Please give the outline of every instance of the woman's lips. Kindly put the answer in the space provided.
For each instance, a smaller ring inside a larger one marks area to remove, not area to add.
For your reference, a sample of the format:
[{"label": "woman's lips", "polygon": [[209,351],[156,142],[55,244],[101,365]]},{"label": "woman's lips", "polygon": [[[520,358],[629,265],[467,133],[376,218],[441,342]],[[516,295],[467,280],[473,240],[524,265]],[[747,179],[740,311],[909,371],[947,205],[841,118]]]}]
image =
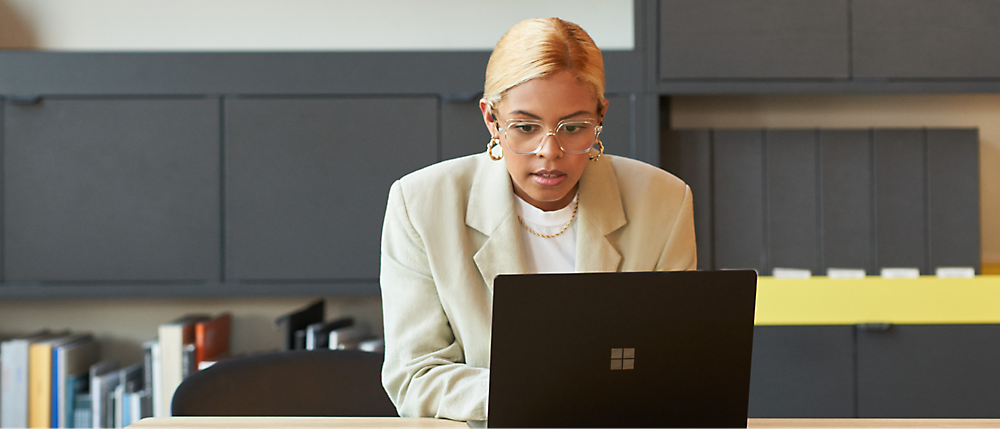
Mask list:
[{"label": "woman's lips", "polygon": [[532,179],[538,184],[542,186],[558,186],[566,177],[566,175],[560,171],[557,170],[553,171],[542,170],[531,173]]}]

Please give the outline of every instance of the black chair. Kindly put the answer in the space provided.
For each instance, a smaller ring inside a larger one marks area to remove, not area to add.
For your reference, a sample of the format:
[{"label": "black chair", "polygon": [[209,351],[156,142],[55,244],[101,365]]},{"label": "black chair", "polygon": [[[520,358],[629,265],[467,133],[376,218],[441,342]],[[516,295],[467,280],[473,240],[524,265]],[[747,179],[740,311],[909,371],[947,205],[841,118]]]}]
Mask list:
[{"label": "black chair", "polygon": [[277,352],[221,361],[206,369],[191,375],[176,389],[172,402],[171,410],[173,416],[379,416],[394,417],[398,414],[379,381],[384,354],[354,350],[313,350]]}]

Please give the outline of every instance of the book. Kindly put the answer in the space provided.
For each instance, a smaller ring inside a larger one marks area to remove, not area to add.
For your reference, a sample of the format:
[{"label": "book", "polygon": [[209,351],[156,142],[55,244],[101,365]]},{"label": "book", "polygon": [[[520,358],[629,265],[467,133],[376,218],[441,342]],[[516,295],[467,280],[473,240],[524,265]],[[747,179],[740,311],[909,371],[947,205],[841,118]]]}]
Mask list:
[{"label": "book", "polygon": [[162,377],[160,351],[159,342],[154,340],[143,344],[144,351],[145,373],[145,393],[143,396],[143,417],[163,417],[162,401],[160,401],[160,395],[162,391]]},{"label": "book", "polygon": [[44,340],[32,343],[29,348],[28,379],[29,386],[28,403],[28,428],[51,428],[53,383],[53,351],[56,346],[78,341],[86,336],[82,334],[67,334],[49,338]]},{"label": "book", "polygon": [[328,348],[337,350],[352,349],[358,349],[361,342],[370,338],[370,334],[367,325],[363,324],[356,324],[332,330],[328,336]]},{"label": "book", "polygon": [[[84,392],[80,393],[74,398],[73,411],[73,428],[87,428],[92,427],[93,422],[92,415],[92,409],[91,398],[88,387]],[[89,377],[86,379],[89,387]]]},{"label": "book", "polygon": [[308,326],[315,323],[322,323],[325,319],[325,302],[321,299],[305,307],[280,317],[274,321],[276,325],[280,325],[284,324],[285,338],[285,346],[286,350],[305,349],[305,331]]},{"label": "book", "polygon": [[82,377],[89,378],[89,367],[99,361],[99,349],[98,342],[91,336],[85,336],[79,340],[58,346],[53,351],[53,368],[52,415],[50,427],[57,428],[73,427],[70,423],[73,408],[72,403],[77,393],[82,389],[87,387],[87,383],[77,380]]},{"label": "book", "polygon": [[348,316],[339,318],[328,322],[315,323],[306,327],[306,350],[324,349],[328,348],[329,334],[333,330],[350,326],[354,324],[353,318]]},{"label": "book", "polygon": [[39,341],[52,335],[49,331],[45,330],[33,334],[5,341],[0,344],[0,371],[3,383],[0,389],[0,427],[7,428],[21,428],[28,427],[28,398],[29,394],[28,375],[29,348],[31,343]]},{"label": "book", "polygon": [[114,420],[114,427],[118,428],[122,428],[126,426],[126,410],[129,406],[125,397],[130,382],[133,386],[131,390],[135,390],[135,384],[141,381],[143,376],[143,363],[137,363],[117,371],[118,382],[114,390],[114,400],[113,404]]},{"label": "book", "polygon": [[[91,428],[104,428],[113,427],[114,423],[112,417],[109,422],[109,417],[110,401],[113,396],[113,390],[117,385],[119,381],[119,377],[118,372],[114,370],[117,366],[117,362],[112,360],[105,360],[91,366],[89,375],[90,379]],[[113,410],[112,409],[110,414],[113,418]]]},{"label": "book", "polygon": [[229,353],[230,349],[231,323],[232,317],[230,313],[226,312],[210,320],[197,322],[195,326],[195,360],[194,367],[196,372],[203,361],[214,360],[219,356]]},{"label": "book", "polygon": [[161,384],[160,397],[162,416],[170,416],[171,404],[173,393],[183,380],[184,369],[183,365],[184,345],[194,344],[194,327],[197,322],[209,319],[207,315],[186,315],[185,316],[159,326],[158,335],[161,362],[160,369]]},{"label": "book", "polygon": [[181,380],[185,379],[192,374],[197,371],[196,362],[196,347],[194,343],[189,344],[185,344],[183,348],[182,359],[182,375]]},{"label": "book", "polygon": [[67,428],[86,427],[90,427],[92,422],[89,417],[82,420],[77,417],[81,403],[81,397],[86,397],[86,401],[84,406],[87,410],[89,416],[90,409],[89,390],[89,370],[88,373],[77,377],[69,377],[65,385],[67,400],[66,398],[67,415],[59,420],[59,426]]},{"label": "book", "polygon": [[[127,380],[125,386],[125,398],[123,424],[123,428],[143,418],[142,409],[142,397],[145,393],[145,383],[142,376],[137,379]],[[140,373],[145,373],[144,368],[140,368]]]},{"label": "book", "polygon": [[358,348],[363,351],[372,352],[384,353],[385,343],[384,338],[378,337],[380,338],[374,338],[363,341],[359,344]]}]

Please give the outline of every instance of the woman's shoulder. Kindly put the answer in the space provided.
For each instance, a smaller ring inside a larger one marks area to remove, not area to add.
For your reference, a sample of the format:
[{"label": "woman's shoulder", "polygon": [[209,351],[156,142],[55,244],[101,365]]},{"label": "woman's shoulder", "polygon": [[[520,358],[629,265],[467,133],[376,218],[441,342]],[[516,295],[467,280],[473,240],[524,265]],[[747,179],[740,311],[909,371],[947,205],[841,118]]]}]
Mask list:
[{"label": "woman's shoulder", "polygon": [[618,156],[609,156],[615,173],[615,177],[622,191],[634,190],[653,193],[683,196],[687,188],[687,184],[676,176],[660,168],[635,159]]},{"label": "woman's shoulder", "polygon": [[427,166],[403,176],[398,182],[406,194],[415,194],[427,193],[439,195],[449,189],[467,188],[473,182],[477,172],[483,162],[483,158],[487,158],[485,154],[476,154],[443,161]]}]

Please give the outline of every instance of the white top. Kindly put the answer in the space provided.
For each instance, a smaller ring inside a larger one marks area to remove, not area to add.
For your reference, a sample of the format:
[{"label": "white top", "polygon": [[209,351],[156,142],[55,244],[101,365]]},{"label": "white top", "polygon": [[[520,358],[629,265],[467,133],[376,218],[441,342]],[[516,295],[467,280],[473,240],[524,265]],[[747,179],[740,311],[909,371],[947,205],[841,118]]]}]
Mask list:
[{"label": "white top", "polygon": [[515,204],[517,213],[521,218],[524,224],[539,234],[552,235],[558,233],[573,218],[573,223],[561,234],[555,237],[547,238],[536,236],[522,227],[521,234],[527,271],[531,273],[575,273],[576,238],[577,222],[573,217],[574,209],[577,203],[578,193],[566,207],[553,211],[544,211],[526,202],[515,194]]}]

